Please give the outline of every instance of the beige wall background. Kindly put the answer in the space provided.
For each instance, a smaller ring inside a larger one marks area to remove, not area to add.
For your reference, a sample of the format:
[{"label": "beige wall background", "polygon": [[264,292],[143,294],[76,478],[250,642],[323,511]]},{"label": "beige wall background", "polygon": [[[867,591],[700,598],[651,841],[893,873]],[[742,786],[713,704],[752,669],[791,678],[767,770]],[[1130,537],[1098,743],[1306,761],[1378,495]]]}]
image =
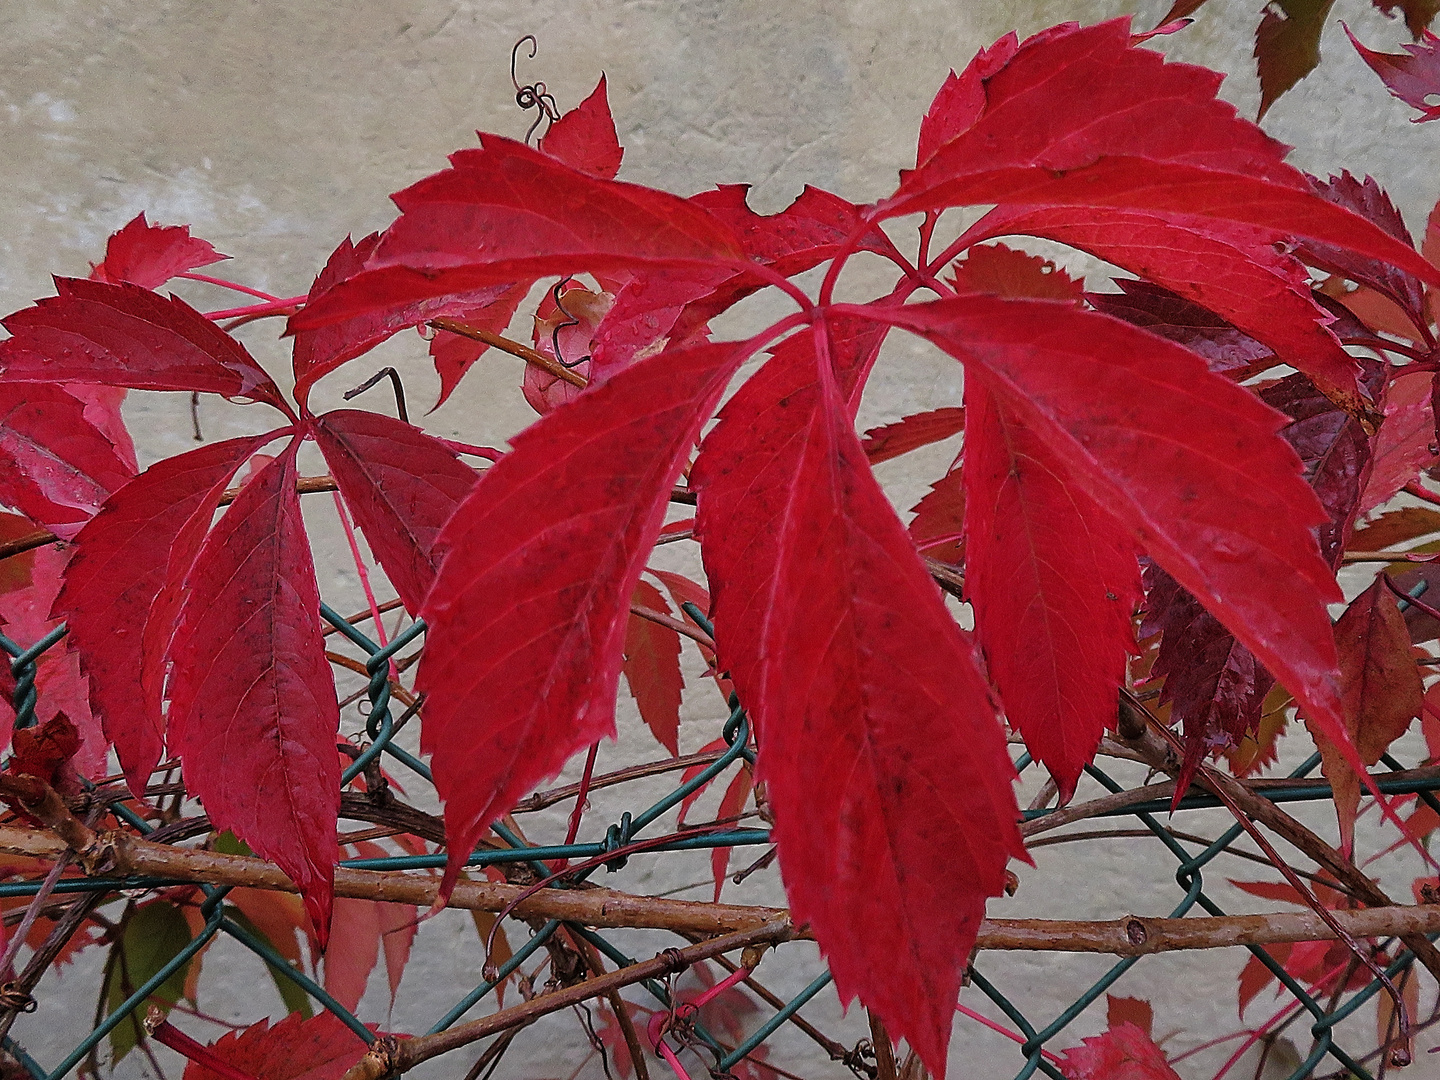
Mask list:
[{"label": "beige wall background", "polygon": [[[529,120],[515,108],[508,67],[511,44],[528,32],[539,38],[539,57],[520,64],[522,82],[543,79],[564,109],[584,98],[603,71],[626,156],[622,178],[688,194],[716,183],[750,182],[756,210],[778,211],[809,182],[861,202],[886,195],[912,157],[917,123],[946,72],[1004,33],[1132,13],[1148,28],[1168,5],[1160,0],[757,2],[753,0],[508,0],[356,0],[346,5],[299,0],[0,0],[0,310],[11,311],[51,292],[49,274],[83,276],[102,255],[106,236],[143,209],[155,223],[184,223],[235,259],[210,270],[282,296],[302,293],[339,239],[384,227],[393,215],[387,194],[444,166],[445,154],[473,143],[475,128],[522,136]],[[1360,0],[1339,0],[1324,37],[1324,65],[1273,109],[1265,123],[1306,169],[1374,173],[1418,229],[1439,192],[1435,127],[1414,126],[1343,39],[1341,16],[1371,45],[1394,50],[1402,31]],[[1120,839],[1043,849],[1014,900],[995,902],[992,914],[1079,918],[1168,913],[1177,896],[1169,856],[1142,841]],[[1118,988],[1151,999],[1172,1052],[1235,1028],[1235,979],[1245,955],[1234,951],[1146,960]],[[392,1014],[382,974],[373,977],[361,1017],[419,1032],[480,978],[480,950],[467,917],[448,915],[425,924]],[[1250,49],[1261,0],[1212,0],[1189,30],[1155,43],[1174,58],[1230,72],[1222,92],[1250,117],[1259,101]],[[450,403],[424,420],[439,433],[498,446],[533,417],[519,395],[519,362],[497,355],[482,360]],[[876,374],[861,420],[868,425],[959,399],[959,370],[915,346],[897,342]],[[53,1065],[88,1026],[101,958],[95,949],[44,985],[40,1012],[19,1022],[15,1036],[44,1063]],[[1109,965],[1093,957],[990,956],[980,968],[1045,1022]],[[222,1019],[247,1022],[281,1008],[258,961],[223,944],[209,955],[201,1007]],[[602,1077],[574,1017],[564,1013],[526,1034],[504,1062],[499,1077]],[[403,371],[415,414],[434,401],[437,384],[418,336],[405,334],[321,384],[322,404],[387,362]],[[134,394],[126,410],[144,464],[193,446],[184,396]],[[361,594],[326,496],[307,504],[326,599],[353,610]],[[964,1019],[957,1022],[952,1077],[1010,1077],[1022,1062],[1007,1041]],[[706,858],[634,860],[618,885],[656,894],[709,880]],[[903,510],[944,470],[954,445],[885,466],[881,477]],[[692,656],[681,749],[695,749],[716,735],[723,714]],[[761,973],[780,993],[798,991],[819,969],[813,950],[797,944],[768,961]],[[775,1038],[774,1060],[809,1078],[849,1075],[791,1031]],[[620,742],[604,749],[601,767],[657,755],[622,691]],[[261,429],[259,411],[205,401],[200,419],[209,440]],[[829,991],[804,1013],[850,1044],[865,1035],[863,1012],[843,1016]],[[285,382],[289,358],[273,321],[244,329],[244,342]],[[1231,861],[1209,876],[1224,904],[1256,909],[1219,878],[1264,876],[1259,868]],[[783,902],[773,870],[732,892],[737,901]],[[1387,887],[1404,897],[1417,870],[1412,856],[1378,865]],[[204,309],[240,303],[218,289],[185,283],[176,291]],[[1187,1060],[1182,1076],[1210,1076],[1228,1052],[1225,1046]],[[1223,816],[1194,812],[1177,825],[1213,837],[1226,826]],[[1065,1046],[1104,1028],[1103,1000],[1073,1027]],[[596,829],[632,804],[597,797],[587,821]],[[423,1070],[432,1077],[461,1075],[474,1055],[457,1054]],[[564,834],[560,813],[526,823],[538,839]],[[662,946],[656,939],[616,936],[640,955]],[[675,544],[663,559],[694,569],[695,557]],[[208,1041],[222,1030],[188,1018],[183,1026]],[[135,1054],[117,1072],[149,1075],[151,1067]],[[759,303],[732,316],[736,327],[765,315]],[[1351,1029],[1368,1038],[1374,1013],[1364,1010]],[[978,993],[966,991],[965,1003],[1000,1019]],[[1409,1076],[1440,1076],[1424,1054]],[[1072,259],[1099,286],[1105,268]],[[1286,756],[1299,761],[1307,751],[1292,737]],[[1312,823],[1333,833],[1327,813],[1317,810]],[[392,408],[379,388],[369,407]],[[527,337],[523,308],[512,334]],[[705,897],[709,883],[677,895]]]}]

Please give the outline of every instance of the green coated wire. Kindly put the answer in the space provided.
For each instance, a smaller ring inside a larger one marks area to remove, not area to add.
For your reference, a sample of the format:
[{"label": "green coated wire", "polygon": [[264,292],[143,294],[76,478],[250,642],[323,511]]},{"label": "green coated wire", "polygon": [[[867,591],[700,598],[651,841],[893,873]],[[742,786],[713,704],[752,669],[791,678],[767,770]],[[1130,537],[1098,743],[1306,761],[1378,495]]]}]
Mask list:
[{"label": "green coated wire", "polygon": [[552,919],[548,921],[518,950],[497,971],[495,978],[481,983],[454,1006],[430,1028],[427,1034],[435,1034],[449,1028],[485,996],[498,986],[549,939],[561,925],[561,921]]},{"label": "green coated wire", "polygon": [[726,1072],[756,1048],[805,1004],[832,981],[832,975],[828,970],[813,981],[734,1050],[721,1059],[717,1066],[717,1071]]}]

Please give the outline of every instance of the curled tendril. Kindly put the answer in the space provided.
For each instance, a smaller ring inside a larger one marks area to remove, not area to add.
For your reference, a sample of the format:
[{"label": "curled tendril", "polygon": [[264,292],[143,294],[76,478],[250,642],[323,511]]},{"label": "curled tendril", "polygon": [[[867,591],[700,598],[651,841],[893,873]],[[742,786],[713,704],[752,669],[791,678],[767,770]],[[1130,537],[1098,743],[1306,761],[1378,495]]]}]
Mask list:
[{"label": "curled tendril", "polygon": [[528,42],[530,46],[529,58],[533,60],[538,50],[538,44],[534,35],[527,35],[518,40],[512,49],[511,62],[511,74],[516,103],[523,110],[538,109],[536,117],[526,134],[525,141],[527,145],[543,120],[552,125],[560,116],[556,100],[548,91],[544,82],[540,81],[527,85],[521,85],[516,74],[517,59],[521,47]]},{"label": "curled tendril", "polygon": [[559,333],[562,329],[580,325],[580,321],[563,305],[562,288],[573,280],[568,276],[555,284],[552,291],[552,297],[559,311],[566,316],[567,321],[557,324],[552,330],[552,347],[555,359],[563,367],[569,370],[591,359],[590,354],[571,362],[565,361],[560,348]]}]

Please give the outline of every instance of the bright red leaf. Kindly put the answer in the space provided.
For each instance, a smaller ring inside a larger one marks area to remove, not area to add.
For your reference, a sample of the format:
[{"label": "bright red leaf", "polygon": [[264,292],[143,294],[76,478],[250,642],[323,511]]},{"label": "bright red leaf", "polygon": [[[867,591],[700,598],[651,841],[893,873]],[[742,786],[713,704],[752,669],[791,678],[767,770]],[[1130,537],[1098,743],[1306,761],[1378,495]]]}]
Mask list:
[{"label": "bright red leaf", "polygon": [[403,212],[382,238],[365,271],[337,285],[291,320],[291,330],[307,330],[379,309],[545,275],[607,270],[633,272],[639,267],[740,261],[744,256],[731,232],[700,208],[667,193],[585,175],[513,140],[485,133],[481,149],[463,150],[451,156],[452,168],[421,181],[392,197]]},{"label": "bright red leaf", "polygon": [[1065,1051],[1060,1068],[1068,1080],[1180,1080],[1179,1076],[1169,1065],[1163,1052],[1142,1029],[1132,1023],[1122,1021],[1101,1035],[1084,1039],[1082,1046]]},{"label": "bright red leaf", "polygon": [[339,769],[333,744],[340,719],[333,681],[324,653],[314,568],[295,489],[297,441],[250,480],[205,540],[187,580],[188,595],[179,618],[171,651],[175,670],[170,692],[168,746],[181,756],[188,789],[201,800],[216,829],[230,829],[262,857],[276,861],[300,890],[322,946],[329,928],[339,800]]},{"label": "bright red leaf", "polygon": [[[752,793],[754,780],[749,763],[744,763],[729,784],[717,809],[716,816],[717,820],[735,817],[741,814]],[[715,847],[711,852],[712,873],[714,880],[714,902],[719,902],[733,849],[729,847]]]},{"label": "bright red leaf", "polygon": [[1391,381],[1385,392],[1384,409],[1385,419],[1372,445],[1373,460],[1357,509],[1361,516],[1386,503],[1408,483],[1419,478],[1423,470],[1440,463],[1440,456],[1431,450],[1436,444],[1436,426],[1431,397],[1433,376],[1426,371],[1413,374],[1401,374]]},{"label": "bright red leaf", "polygon": [[919,332],[959,359],[1047,447],[1075,484],[1128,528],[1137,544],[1192,592],[1294,693],[1303,706],[1344,744],[1334,645],[1324,604],[1341,596],[1328,567],[1321,559],[1309,527],[1327,521],[1323,508],[1299,475],[1300,461],[1276,433],[1284,418],[1239,387],[1208,373],[1196,355],[1119,321],[1063,304],[1037,300],[964,297],[882,310],[875,314]]},{"label": "bright red leaf", "polygon": [[416,685],[428,695],[421,747],[432,757],[434,780],[445,805],[448,846],[447,889],[482,831],[533,784],[556,773],[573,751],[613,732],[613,711],[630,598],[664,518],[668,495],[707,413],[746,353],[733,344],[663,353],[628,368],[515,437],[511,452],[487,471],[457,510],[437,541],[444,554],[439,574],[421,613],[430,627]]},{"label": "bright red leaf", "polygon": [[179,274],[229,258],[217,252],[208,242],[191,236],[188,226],[160,226],[148,224],[143,211],[108,239],[104,261],[92,268],[90,277],[95,280],[112,283],[128,282],[148,289],[155,289]]},{"label": "bright red leaf", "polygon": [[947,407],[905,417],[898,421],[866,431],[861,446],[872,466],[898,457],[924,446],[947,439],[964,430],[964,408]]},{"label": "bright red leaf", "polygon": [[[332,1014],[322,1011],[309,1020],[294,1012],[272,1026],[268,1020],[263,1020],[239,1032],[228,1032],[210,1045],[210,1049],[224,1062],[258,1080],[337,1080],[367,1052],[369,1045]],[[196,1062],[189,1062],[184,1073],[184,1080],[231,1080]]]},{"label": "bright red leaf", "polygon": [[165,298],[136,285],[56,278],[57,297],[47,298],[2,320],[12,337],[0,343],[0,375],[12,382],[98,383],[139,389],[199,391],[266,402],[289,414],[289,409],[275,384],[241,344],[177,297]]},{"label": "bright red leaf", "polygon": [[931,486],[931,490],[911,510],[913,516],[908,530],[919,551],[927,556],[958,567],[964,565],[964,533],[965,487],[962,469],[953,469]]},{"label": "bright red leaf", "polygon": [[377,413],[338,409],[320,417],[313,426],[314,435],[347,504],[394,588],[411,613],[417,612],[434,579],[439,559],[433,546],[442,526],[474,485],[478,473],[456,457],[456,453],[416,427]]},{"label": "bright red leaf", "polygon": [[1072,481],[1059,457],[977,378],[966,384],[967,433],[963,469],[965,484],[966,595],[974,606],[977,639],[1011,725],[1022,732],[1033,756],[1045,765],[1058,784],[1062,803],[1069,800],[1084,766],[1090,762],[1107,725],[1113,725],[1128,652],[1134,652],[1131,616],[1140,598],[1139,567],[1124,528]]},{"label": "bright red leaf", "polygon": [[[648,567],[647,572],[666,586],[683,620],[689,624],[698,628],[698,624],[682,606],[687,603],[693,604],[707,619],[711,610],[710,593],[703,587],[680,574]],[[709,667],[708,675],[713,676],[723,698],[728,702],[733,691],[733,687],[728,677],[719,669],[714,652],[704,644],[698,645]]]},{"label": "bright red leaf", "polygon": [[[53,612],[69,624],[68,639],[78,651],[90,680],[90,697],[134,792],[142,794],[164,747],[164,723],[161,713],[164,656],[176,615],[173,605],[156,605],[167,578],[175,592],[189,571],[225,486],[247,457],[263,444],[265,436],[218,442],[159,462],[118,490],[75,538],[75,549]],[[146,654],[145,641],[164,636],[159,649]]]},{"label": "bright red leaf", "polygon": [[[442,384],[436,407],[445,402],[468,370],[490,347],[483,342],[455,333],[439,330],[431,341],[429,349],[434,366]],[[529,290],[529,282],[522,282],[502,288],[497,298],[474,305],[461,305],[445,312],[448,317],[473,327],[499,334],[506,330]],[[492,288],[481,291],[487,296],[494,292]]]},{"label": "bright red leaf", "polygon": [[[950,283],[957,293],[982,293],[1004,296],[1028,296],[1036,298],[1079,301],[1083,295],[1083,281],[1076,281],[1049,260],[998,244],[970,246],[964,260],[956,264]],[[989,216],[981,222],[992,220]]]},{"label": "bright red leaf", "polygon": [[1282,161],[1286,149],[1214,96],[1222,76],[1201,67],[1165,62],[1159,53],[1131,44],[1128,18],[1086,27],[1068,24],[1045,30],[1020,44],[1012,34],[978,57],[960,78],[967,79],[974,68],[984,93],[965,102],[974,112],[951,126],[962,132],[938,148],[922,167],[904,172],[897,194],[877,205],[875,215],[886,217],[951,206],[991,203],[1034,206],[1089,206],[1103,222],[1107,208],[1193,214],[1252,224],[1274,231],[1273,240],[1306,236],[1387,261],[1440,285],[1440,272],[1373,224],[1311,194],[1305,175]]},{"label": "bright red leaf", "polygon": [[[417,930],[417,909],[411,905],[341,897],[335,899],[331,947],[326,951],[324,963],[324,988],[353,1013],[359,1002],[379,956],[384,955],[393,1005]],[[377,844],[362,841],[354,846],[359,858],[384,858],[390,854]]]},{"label": "bright red leaf", "polygon": [[1428,100],[1440,92],[1440,37],[1426,29],[1419,44],[1401,43],[1405,53],[1393,54],[1374,51],[1362,45],[1346,25],[1346,32],[1361,57],[1380,78],[1392,95],[1418,111],[1421,115],[1411,118],[1415,124],[1440,118],[1440,106]]},{"label": "bright red leaf", "polygon": [[[653,735],[673,756],[678,754],[679,711],[684,684],[679,664],[681,645],[677,631],[631,612],[628,619],[623,652],[623,672],[642,719]],[[631,601],[668,615],[673,614],[663,594],[654,586],[642,580],[637,583]]]},{"label": "bright red leaf", "polygon": [[85,416],[90,407],[58,385],[0,384],[0,500],[65,539],[71,539],[94,514],[106,498],[134,476],[133,460],[114,445],[110,437]]},{"label": "bright red leaf", "polygon": [[607,180],[613,179],[619,171],[624,152],[619,143],[608,100],[606,79],[603,74],[595,89],[580,105],[564,114],[549,127],[539,144],[539,149],[544,153],[579,171]]},{"label": "bright red leaf", "polygon": [[690,477],[699,494],[697,522],[708,575],[714,587],[714,616],[721,655],[759,732],[759,773],[775,816],[774,833],[794,918],[811,924],[845,1002],[857,996],[884,1016],[893,1036],[907,1038],[934,1072],[942,1070],[961,976],[987,897],[1001,893],[1008,858],[1023,855],[1002,730],[972,651],[917,557],[909,538],[870,472],[839,391],[809,351],[783,349],[728,402]]}]

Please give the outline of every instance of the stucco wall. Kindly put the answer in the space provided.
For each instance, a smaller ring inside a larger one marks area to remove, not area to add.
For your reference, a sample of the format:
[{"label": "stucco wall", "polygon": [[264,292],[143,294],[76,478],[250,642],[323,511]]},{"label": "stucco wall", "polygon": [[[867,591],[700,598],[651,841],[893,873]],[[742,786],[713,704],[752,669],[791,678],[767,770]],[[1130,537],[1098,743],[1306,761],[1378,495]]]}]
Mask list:
[{"label": "stucco wall", "polygon": [[[507,64],[512,43],[527,32],[539,37],[539,58],[521,64],[524,81],[543,77],[563,108],[578,103],[604,71],[626,159],[621,177],[687,194],[720,182],[751,182],[755,209],[777,211],[810,182],[861,202],[883,196],[912,157],[917,122],[947,70],[1012,28],[1023,35],[1067,18],[1089,22],[1133,11],[1148,27],[1167,5],[1156,0],[1047,0],[1040,2],[789,3],[710,0],[564,3],[486,0],[393,0],[389,2],[0,0],[0,310],[10,311],[50,292],[49,274],[84,275],[110,232],[144,209],[154,222],[187,224],[233,258],[223,273],[280,296],[303,293],[338,239],[383,227],[393,215],[387,194],[441,167],[448,152],[472,144],[476,128],[520,136],[529,121],[515,109]],[[1363,66],[1332,20],[1321,69],[1273,109],[1265,124],[1307,169],[1374,173],[1417,227],[1438,194],[1434,129],[1417,126]],[[1176,897],[1168,858],[1132,839],[1045,849],[1014,900],[994,903],[992,913],[1076,918],[1168,912]],[[1120,987],[1155,1001],[1158,1033],[1179,1029],[1173,1049],[1235,1027],[1235,978],[1244,956],[1233,952],[1146,961]],[[479,978],[479,951],[468,918],[454,914],[425,924],[391,1021],[398,1030],[419,1031]],[[1259,100],[1249,52],[1260,0],[1211,0],[1195,26],[1158,44],[1174,57],[1231,72],[1223,92],[1250,116]],[[519,362],[490,355],[426,425],[443,434],[497,446],[532,418],[519,393]],[[959,400],[959,369],[916,346],[897,344],[878,370],[861,418],[866,425]],[[49,1064],[87,1027],[100,957],[94,950],[45,986],[39,1014],[21,1019],[15,1035]],[[986,956],[982,968],[1046,1020],[1106,966],[1100,959]],[[217,1016],[246,1021],[280,1005],[256,961],[230,947],[212,954],[202,1007]],[[565,1013],[524,1036],[498,1075],[567,1077],[588,1052],[577,1022]],[[144,464],[193,446],[184,395],[133,395],[127,411]],[[418,337],[407,333],[320,386],[322,404],[386,362],[402,369],[415,413],[432,403],[437,385]],[[361,597],[327,499],[309,503],[326,599],[353,610]],[[965,1020],[957,1026],[954,1077],[1010,1077],[1020,1060],[1006,1041]],[[620,885],[659,893],[708,878],[706,859],[635,860]],[[945,468],[952,445],[885,466],[881,476],[903,509]],[[693,658],[682,747],[692,750],[715,736],[722,715]],[[200,415],[207,439],[260,430],[260,411],[205,402]],[[798,990],[817,970],[807,946],[789,946],[763,972],[780,992]],[[845,1074],[792,1032],[777,1038],[774,1057],[807,1077]],[[1336,9],[1369,43],[1393,48],[1400,31],[1358,0],[1341,0]],[[602,766],[655,754],[622,691],[620,744],[605,749]],[[244,329],[243,340],[279,376],[289,370],[274,322]],[[863,1036],[863,1013],[842,1020],[828,992],[806,1010],[849,1043]],[[777,873],[754,876],[736,899],[782,903]],[[364,1019],[387,1023],[387,992],[378,973],[361,1008]],[[232,304],[228,293],[187,283],[177,291],[204,309]],[[1414,860],[1384,864],[1394,893],[1407,896]],[[1191,814],[1182,827],[1212,836],[1226,824],[1218,814]],[[1209,1076],[1227,1049],[1196,1056],[1181,1072]],[[589,821],[598,825],[628,806],[597,797]],[[559,814],[526,824],[541,838],[564,833]],[[424,1071],[429,1076],[459,1075],[469,1060],[463,1054]],[[1103,1001],[1072,1030],[1077,1037],[1103,1027]],[[755,304],[729,318],[736,328],[762,316]],[[694,567],[678,544],[664,556]],[[1437,1075],[1431,1057],[1409,1075]],[[212,1039],[219,1030],[190,1022],[194,1033]],[[136,1055],[121,1072],[149,1070]],[[966,1003],[998,1015],[970,991]],[[1237,862],[1235,876],[1262,876]]]}]

